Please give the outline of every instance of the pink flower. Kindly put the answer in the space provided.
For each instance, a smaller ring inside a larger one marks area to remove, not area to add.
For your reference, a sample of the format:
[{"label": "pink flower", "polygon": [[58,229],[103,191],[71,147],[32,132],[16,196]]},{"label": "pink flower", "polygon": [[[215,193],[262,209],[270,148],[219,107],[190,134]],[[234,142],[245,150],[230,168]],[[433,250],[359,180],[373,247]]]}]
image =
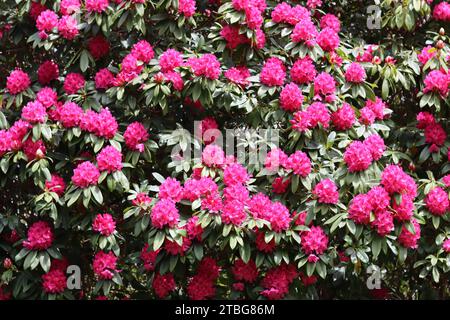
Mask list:
[{"label": "pink flower", "polygon": [[[59,69],[57,64],[52,61],[48,60],[47,60],[39,66],[38,71],[38,80],[42,85],[46,85],[52,81],[53,80],[57,79],[59,75]],[[29,79],[28,81],[28,85],[26,87],[30,86],[29,85]]]},{"label": "pink flower", "polygon": [[261,295],[264,296],[270,300],[278,300],[283,298],[289,291],[289,286],[298,275],[297,271],[295,267],[296,266],[283,264],[282,265],[272,268],[268,270],[264,278],[261,282],[261,286],[265,289],[261,291]]},{"label": "pink flower", "polygon": [[109,4],[108,0],[85,0],[85,6],[87,11],[90,12],[100,13],[104,11],[105,11]]},{"label": "pink flower", "polygon": [[373,225],[376,229],[377,233],[381,236],[385,236],[392,232],[394,229],[393,217],[391,213],[389,211],[385,210],[381,210],[376,212],[375,216],[375,220],[372,223],[372,227]]},{"label": "pink flower", "polygon": [[142,40],[134,44],[130,53],[130,54],[138,60],[144,62],[144,63],[148,63],[152,60],[154,56],[154,52],[152,47],[149,42],[148,43],[146,40]]},{"label": "pink flower", "polygon": [[79,12],[81,5],[79,1],[80,0],[61,0],[60,5],[60,10],[61,14],[66,15],[70,15],[74,13]]},{"label": "pink flower", "polygon": [[106,171],[110,173],[121,170],[123,166],[122,163],[122,153],[113,146],[108,146],[103,148],[101,152],[97,155],[97,164],[100,171]]},{"label": "pink flower", "polygon": [[426,143],[433,145],[436,145],[436,147],[440,147],[444,144],[447,137],[446,131],[444,129],[440,124],[433,124],[435,125],[430,125],[425,128],[425,133],[424,131],[425,139]]},{"label": "pink flower", "polygon": [[235,280],[239,281],[243,281],[248,283],[252,283],[255,282],[258,276],[258,270],[254,261],[250,259],[247,264],[241,259],[237,259],[234,263],[233,267],[231,269],[232,272],[235,279]]},{"label": "pink flower", "polygon": [[189,218],[186,224],[186,229],[188,237],[191,240],[197,239],[197,241],[201,242],[202,240],[203,229],[200,223],[198,222],[199,220],[198,216],[191,216],[193,217]]},{"label": "pink flower", "polygon": [[179,0],[178,3],[178,12],[189,18],[195,14],[196,6],[196,1],[194,0]]},{"label": "pink flower", "polygon": [[105,214],[98,214],[95,218],[92,225],[92,230],[96,231],[105,236],[109,236],[115,232],[116,223],[111,215],[107,213],[103,213]]},{"label": "pink flower", "polygon": [[321,7],[322,5],[322,0],[308,0],[307,3],[308,8],[313,9],[318,8],[316,7]]},{"label": "pink flower", "polygon": [[156,295],[159,299],[163,299],[167,297],[170,293],[170,292],[175,290],[176,289],[176,285],[173,274],[171,273],[167,273],[163,275],[157,272],[154,278],[152,283],[152,287],[154,290]]},{"label": "pink flower", "polygon": [[59,107],[57,109],[58,116],[60,121],[64,127],[69,128],[74,127],[79,125],[81,118],[83,114],[83,110],[76,104],[72,102],[66,102],[66,103]]},{"label": "pink flower", "polygon": [[444,183],[446,187],[450,187],[450,174],[448,174],[442,178],[442,182]]},{"label": "pink flower", "polygon": [[301,242],[302,250],[307,254],[315,254],[320,255],[324,253],[328,246],[328,238],[320,226],[312,226],[309,231],[303,232],[301,236]]},{"label": "pink flower", "polygon": [[243,34],[239,33],[239,26],[225,25],[220,32],[220,36],[225,39],[227,43],[226,47],[230,49],[234,49],[239,46],[239,45],[248,43],[249,41],[245,34]]},{"label": "pink flower", "polygon": [[218,167],[222,166],[225,162],[225,156],[224,152],[222,148],[218,146],[213,144],[208,144],[205,148],[202,153],[202,163],[204,164],[208,167]]},{"label": "pink flower", "polygon": [[394,211],[394,218],[399,221],[408,221],[412,218],[413,214],[414,206],[413,198],[412,197],[407,195],[403,195],[402,198],[401,202],[399,205],[395,199],[394,198],[392,208]]},{"label": "pink flower", "polygon": [[339,37],[336,31],[328,27],[326,27],[321,31],[317,37],[317,42],[321,48],[325,51],[329,52],[333,52],[335,50],[339,47],[340,41]]},{"label": "pink flower", "polygon": [[378,134],[372,134],[365,139],[363,143],[368,149],[370,152],[372,156],[373,160],[379,160],[382,156],[386,148],[384,141]]},{"label": "pink flower", "polygon": [[442,21],[446,21],[446,22],[450,21],[450,4],[444,1],[438,4],[434,7],[433,13],[433,17],[435,20]]},{"label": "pink flower", "polygon": [[282,109],[288,112],[292,112],[296,111],[300,109],[303,102],[304,98],[301,91],[297,85],[293,83],[290,83],[285,86],[281,92],[280,97],[280,105]]},{"label": "pink flower", "polygon": [[99,34],[93,37],[88,40],[88,50],[95,60],[97,60],[105,56],[109,53],[110,48],[110,44],[107,39],[103,36]]},{"label": "pink flower", "polygon": [[265,63],[261,71],[260,75],[260,79],[261,83],[267,86],[280,86],[284,83],[286,75],[286,69],[283,63],[280,59],[276,58],[269,58]]},{"label": "pink flower", "polygon": [[77,186],[81,188],[85,188],[91,185],[95,185],[98,183],[98,179],[100,175],[99,171],[95,165],[88,161],[85,161],[80,164],[74,169],[74,173],[71,180]]},{"label": "pink flower", "polygon": [[370,214],[372,210],[372,203],[371,199],[368,195],[364,194],[358,194],[350,202],[348,210],[349,218],[358,224],[362,224],[367,225],[370,221]]},{"label": "pink flower", "polygon": [[359,141],[354,141],[347,147],[344,156],[344,160],[347,165],[349,172],[354,172],[363,171],[367,169],[371,164],[373,160],[372,154],[370,149],[363,143]]},{"label": "pink flower", "polygon": [[38,101],[31,101],[26,104],[26,105],[22,110],[22,115],[21,115],[24,120],[29,122],[33,124],[36,123],[43,123],[45,122],[47,117],[46,108]]},{"label": "pink flower", "polygon": [[381,183],[384,187],[387,192],[391,195],[397,193],[402,194],[406,194],[412,197],[412,198],[416,197],[417,191],[417,187],[414,181],[414,179],[405,173],[400,166],[396,165],[388,165],[383,171],[381,177]]},{"label": "pink flower", "polygon": [[260,28],[262,26],[263,20],[262,14],[260,10],[257,7],[253,6],[247,6],[245,9],[246,21],[248,28],[255,30]]},{"label": "pink flower", "polygon": [[298,150],[293,154],[289,156],[284,165],[286,169],[291,170],[292,170],[294,174],[299,175],[302,177],[306,177],[311,171],[311,162],[309,158],[306,153],[303,152]]},{"label": "pink flower", "polygon": [[143,261],[145,270],[149,271],[153,271],[155,268],[155,264],[157,256],[161,249],[155,250],[157,251],[150,250],[148,243],[145,243],[145,244],[141,251],[140,255],[140,259]]},{"label": "pink flower", "polygon": [[236,184],[245,184],[248,180],[250,178],[245,167],[244,168],[241,164],[235,163],[234,163],[227,166],[224,171],[223,178],[225,185],[228,186]]},{"label": "pink flower", "polygon": [[103,108],[97,116],[97,119],[98,123],[94,131],[93,131],[97,136],[106,138],[107,139],[112,139],[115,135],[118,129],[118,124],[115,118],[111,113],[108,108]]},{"label": "pink flower", "polygon": [[332,113],[331,118],[331,120],[334,126],[337,130],[346,130],[351,129],[355,121],[355,113],[353,109],[348,103],[344,103],[341,108],[339,108],[336,112]]},{"label": "pink flower", "polygon": [[237,200],[232,200],[224,203],[224,205],[222,209],[221,218],[222,216],[222,222],[225,224],[232,224],[236,226],[240,225],[244,222],[247,217],[243,203]]},{"label": "pink flower", "polygon": [[427,112],[419,112],[416,118],[418,123],[417,123],[416,127],[419,129],[425,129],[429,126],[434,126],[436,123],[436,121],[434,117],[431,113]]},{"label": "pink flower", "polygon": [[417,221],[414,218],[410,220],[414,227],[415,233],[412,233],[403,226],[400,234],[398,238],[399,243],[404,247],[407,248],[412,248],[414,249],[418,247],[417,241],[420,239],[421,234],[421,230],[420,226]]},{"label": "pink flower", "polygon": [[60,18],[58,25],[58,31],[65,39],[70,40],[74,39],[79,33],[78,28],[78,23],[76,19],[71,16],[66,15]]},{"label": "pink flower", "polygon": [[58,24],[58,15],[54,12],[51,10],[45,10],[37,17],[36,24],[37,29],[42,32],[49,32],[53,30]]},{"label": "pink flower", "polygon": [[13,95],[17,94],[24,91],[30,86],[31,82],[29,77],[27,73],[23,72],[21,69],[17,69],[13,71],[12,71],[8,77],[7,78],[6,87],[9,93]]},{"label": "pink flower", "polygon": [[365,81],[366,77],[366,73],[364,69],[359,63],[353,62],[347,68],[345,74],[345,78],[347,82],[356,83],[361,83]]},{"label": "pink flower", "polygon": [[445,214],[449,209],[450,205],[448,193],[445,191],[440,187],[435,187],[426,195],[425,199],[425,203],[427,208],[433,215],[437,216],[441,216]]},{"label": "pink flower", "polygon": [[442,247],[443,249],[446,253],[450,253],[450,239],[446,239],[443,243]]},{"label": "pink flower", "polygon": [[84,85],[85,84],[85,80],[82,74],[76,73],[70,73],[66,76],[63,87],[66,93],[70,95],[70,94],[74,94],[78,92]]},{"label": "pink flower", "polygon": [[[211,117],[207,117],[205,118],[199,122],[198,126],[195,131],[197,138],[204,142],[205,144],[209,144],[215,141],[216,137],[220,134],[219,127],[215,119]],[[200,136],[197,135],[200,133]]]},{"label": "pink flower", "polygon": [[61,197],[64,193],[66,185],[65,184],[64,179],[59,176],[55,174],[52,174],[51,176],[51,180],[47,180],[45,183],[45,187],[48,191],[53,192],[54,192],[59,196]]},{"label": "pink flower", "polygon": [[29,137],[23,144],[22,148],[26,156],[28,161],[31,161],[35,159],[42,159],[45,155],[46,149],[45,145],[42,140],[33,141],[31,137]]},{"label": "pink flower", "polygon": [[289,15],[292,9],[292,8],[289,4],[285,2],[282,2],[276,5],[271,14],[271,17],[274,23],[286,23]]},{"label": "pink flower", "polygon": [[290,71],[292,81],[298,84],[305,84],[309,83],[313,81],[317,74],[314,64],[312,60],[309,56],[302,59],[298,59],[294,64]]},{"label": "pink flower", "polygon": [[180,255],[180,256],[184,256],[185,252],[190,248],[191,244],[191,240],[187,237],[183,237],[182,240],[182,245],[179,244],[175,241],[170,241],[167,237],[164,243],[164,250],[169,254],[173,256]]},{"label": "pink flower", "polygon": [[199,77],[203,76],[209,79],[214,80],[218,79],[221,72],[220,63],[217,59],[215,55],[211,54],[205,54],[198,58],[194,57],[188,58],[187,65],[191,67],[193,72],[195,76]]},{"label": "pink flower", "polygon": [[318,197],[318,202],[320,203],[331,204],[335,204],[337,203],[339,199],[339,195],[338,190],[336,185],[332,180],[328,179],[323,179],[325,180],[320,181],[315,187],[312,192],[314,195]]},{"label": "pink flower", "polygon": [[425,87],[423,91],[425,93],[433,92],[438,93],[442,96],[446,97],[449,91],[449,85],[450,81],[448,75],[439,70],[432,70],[426,77],[424,81]]},{"label": "pink flower", "polygon": [[179,202],[183,197],[183,189],[179,181],[174,178],[166,178],[164,182],[160,185],[158,195],[159,199],[170,199],[174,201],[175,202]]},{"label": "pink flower", "polygon": [[162,72],[165,72],[172,71],[183,64],[183,59],[181,53],[176,50],[172,49],[168,49],[160,56],[159,63]]},{"label": "pink flower", "polygon": [[273,171],[277,171],[280,166],[284,166],[285,163],[288,158],[286,154],[280,149],[278,148],[273,148],[267,155],[264,165],[267,170]]},{"label": "pink flower", "polygon": [[57,92],[51,88],[47,87],[43,87],[45,88],[40,89],[36,97],[37,101],[39,101],[45,108],[49,108],[55,105],[56,107],[58,95],[57,97]]},{"label": "pink flower", "polygon": [[169,71],[163,74],[163,75],[166,81],[168,81],[172,83],[174,89],[178,91],[182,91],[184,84],[183,80],[181,76],[178,72],[173,71]]},{"label": "pink flower", "polygon": [[99,251],[95,256],[93,262],[93,268],[94,274],[98,276],[102,280],[108,280],[112,279],[114,275],[117,271],[116,266],[118,258],[111,252],[106,253],[103,251]]},{"label": "pink flower", "polygon": [[139,122],[134,122],[129,124],[123,135],[126,145],[130,150],[142,152],[144,151],[144,143],[149,139],[149,135],[147,131],[143,125]]},{"label": "pink flower", "polygon": [[114,76],[107,68],[103,68],[98,71],[95,75],[95,85],[96,89],[105,89],[105,90],[111,87],[113,83],[114,77]]},{"label": "pink flower", "polygon": [[341,27],[339,19],[334,15],[332,14],[325,14],[320,20],[320,27],[321,29],[330,28],[336,32],[337,33],[339,32]]},{"label": "pink flower", "polygon": [[316,76],[314,80],[314,93],[317,97],[319,95],[326,96],[334,96],[336,88],[336,83],[334,78],[329,74],[325,72],[323,72]]},{"label": "pink flower", "polygon": [[378,186],[371,188],[367,194],[368,200],[369,201],[371,205],[373,210],[378,211],[384,210],[385,209],[389,206],[390,202],[390,197],[386,190],[382,187],[381,186]]},{"label": "pink flower", "polygon": [[30,6],[29,14],[32,19],[35,20],[36,20],[41,13],[47,9],[46,6],[39,2],[33,1],[31,1]]},{"label": "pink flower", "polygon": [[427,46],[423,48],[420,54],[418,54],[418,60],[424,65],[431,59],[432,59],[436,56],[437,52],[436,48],[435,48],[431,46]]},{"label": "pink flower", "polygon": [[288,187],[290,183],[290,179],[283,179],[282,177],[279,177],[275,178],[272,184],[272,192],[278,194],[282,194],[286,192]]},{"label": "pink flower", "polygon": [[34,223],[29,227],[27,235],[27,239],[23,243],[24,248],[31,250],[44,250],[50,247],[53,243],[54,237],[51,226],[47,222],[43,221],[39,221]]},{"label": "pink flower", "polygon": [[247,86],[249,83],[248,78],[250,77],[250,73],[248,69],[247,68],[243,66],[238,66],[240,67],[235,67],[231,68],[224,73],[225,77],[231,82],[235,84],[239,85],[243,87]]},{"label": "pink flower", "polygon": [[274,231],[278,233],[282,231],[287,230],[291,221],[291,217],[288,209],[281,202],[275,202],[270,205],[269,210],[265,214],[264,219],[270,222],[271,228]]},{"label": "pink flower", "polygon": [[307,46],[311,46],[315,44],[315,40],[318,34],[316,27],[310,18],[309,19],[305,19],[301,21],[296,24],[291,35],[291,38],[293,42],[302,42],[306,43]]},{"label": "pink flower", "polygon": [[171,228],[178,224],[179,220],[179,213],[174,201],[170,199],[161,199],[153,206],[151,213],[151,221],[153,226],[158,229],[162,229],[166,226]]},{"label": "pink flower", "polygon": [[42,283],[43,291],[48,294],[58,294],[64,292],[64,291],[67,287],[67,278],[63,270],[55,269],[54,269],[43,275],[42,276]]}]

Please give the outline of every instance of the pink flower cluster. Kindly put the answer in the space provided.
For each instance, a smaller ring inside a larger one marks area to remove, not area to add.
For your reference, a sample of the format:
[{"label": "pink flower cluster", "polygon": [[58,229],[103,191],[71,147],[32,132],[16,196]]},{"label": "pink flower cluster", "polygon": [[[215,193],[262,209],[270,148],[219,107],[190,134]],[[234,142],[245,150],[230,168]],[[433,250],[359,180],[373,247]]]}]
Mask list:
[{"label": "pink flower cluster", "polygon": [[433,115],[428,112],[420,112],[417,116],[417,129],[424,129],[425,141],[427,143],[430,145],[429,149],[431,153],[438,152],[445,142],[447,137],[447,135],[444,129],[441,124],[437,123]]},{"label": "pink flower cluster", "polygon": [[100,176],[100,173],[97,167],[89,161],[85,161],[78,165],[75,169],[71,180],[72,180],[73,184],[81,188],[85,188],[91,185],[96,185]]},{"label": "pink flower cluster", "polygon": [[191,67],[193,72],[195,76],[199,77],[203,76],[209,79],[214,80],[218,79],[221,72],[221,68],[220,63],[217,59],[215,55],[211,54],[205,54],[200,57],[192,57],[188,59],[186,64]]},{"label": "pink flower cluster", "polygon": [[450,79],[449,75],[445,72],[440,70],[433,70],[425,76],[424,83],[425,87],[423,90],[424,94],[431,92],[438,93],[443,97],[447,97],[449,91]]},{"label": "pink flower cluster", "polygon": [[342,107],[337,110],[336,112],[332,113],[331,118],[331,120],[334,126],[337,130],[347,130],[351,128],[355,122],[355,112],[351,106],[347,103],[343,103]]},{"label": "pink flower cluster", "polygon": [[171,273],[167,273],[163,275],[159,274],[161,273],[156,273],[153,280],[152,285],[153,290],[154,289],[155,293],[158,298],[163,299],[167,297],[170,293],[176,289],[176,285],[173,274]]},{"label": "pink flower cluster", "polygon": [[51,227],[48,222],[43,221],[39,221],[32,224],[29,228],[27,234],[27,239],[23,243],[23,247],[29,250],[44,250],[48,248],[52,245],[54,238],[53,232]]},{"label": "pink flower cluster", "polygon": [[433,18],[439,21],[443,21],[447,22],[450,21],[450,4],[444,1],[434,7],[433,14]]},{"label": "pink flower cluster", "polygon": [[250,71],[244,66],[237,66],[239,67],[234,67],[227,70],[224,75],[231,82],[242,87],[246,87],[249,83]]},{"label": "pink flower cluster", "polygon": [[421,236],[421,229],[416,219],[412,218],[414,219],[411,219],[411,223],[413,224],[414,230],[414,234],[410,231],[404,226],[402,227],[401,232],[398,238],[399,243],[406,248],[413,248],[413,249],[418,247],[418,242]]},{"label": "pink flower cluster", "polygon": [[178,3],[178,12],[182,14],[186,17],[188,18],[193,16],[195,14],[196,6],[196,1],[194,0],[179,0]]},{"label": "pink flower cluster", "polygon": [[144,143],[149,139],[149,135],[147,131],[143,125],[139,122],[134,122],[129,124],[124,133],[124,138],[126,145],[130,150],[142,152],[144,151]]},{"label": "pink flower cluster", "polygon": [[142,249],[140,254],[140,258],[143,262],[144,266],[144,269],[148,271],[152,271],[155,269],[155,265],[156,259],[161,249],[159,249],[155,251],[150,249],[150,247],[147,242]]},{"label": "pink flower cluster", "polygon": [[304,57],[306,58],[296,60],[296,61],[290,70],[290,74],[292,81],[298,84],[307,84],[313,81],[317,74],[313,60],[308,56]]},{"label": "pink flower cluster", "polygon": [[311,16],[310,11],[306,8],[300,5],[292,6],[285,2],[281,2],[272,11],[271,15],[273,22],[278,23],[286,23],[294,26],[301,21],[309,20]]},{"label": "pink flower cluster", "polygon": [[208,298],[213,298],[216,292],[215,283],[219,277],[220,273],[220,268],[214,258],[206,257],[202,259],[197,268],[197,273],[189,281],[187,288],[187,294],[191,300],[204,300]]},{"label": "pink flower cluster", "polygon": [[319,204],[320,203],[331,204],[335,204],[338,202],[339,198],[339,193],[336,184],[331,180],[327,178],[319,182],[315,187],[312,192],[318,199]]},{"label": "pink flower cluster", "polygon": [[306,254],[311,256],[307,259],[311,262],[316,262],[318,257],[314,255],[319,255],[323,254],[326,250],[328,246],[328,237],[322,229],[321,227],[317,226],[311,226],[309,231],[302,232],[301,237],[301,245],[302,249]]},{"label": "pink flower cluster", "polygon": [[151,221],[153,226],[158,229],[161,229],[167,226],[171,228],[177,225],[179,221],[179,212],[176,206],[174,201],[166,198],[167,199],[160,199],[154,206],[151,211]]},{"label": "pink flower cluster", "polygon": [[358,84],[364,82],[366,78],[366,73],[364,69],[359,63],[353,62],[347,68],[345,74],[345,78],[347,82]]},{"label": "pink flower cluster", "polygon": [[449,195],[445,190],[440,187],[435,187],[426,195],[425,199],[425,203],[427,208],[433,215],[437,216],[441,216],[445,214],[449,210],[450,206]]},{"label": "pink flower cluster", "polygon": [[244,282],[251,283],[255,282],[258,276],[258,270],[254,261],[250,259],[247,264],[241,259],[237,259],[234,263],[233,267],[231,269],[232,272],[235,279],[235,280]]},{"label": "pink flower cluster", "polygon": [[320,102],[314,102],[306,108],[306,110],[297,111],[294,115],[293,119],[290,120],[293,129],[298,131],[303,132],[309,129],[312,129],[316,127],[320,124],[324,128],[328,128],[331,118],[330,113],[326,105]]},{"label": "pink flower cluster", "polygon": [[365,139],[363,142],[357,141],[352,142],[346,149],[344,156],[344,160],[347,165],[349,172],[353,172],[364,171],[371,165],[373,161],[379,160],[383,154],[386,148],[384,141],[379,135],[373,134]]},{"label": "pink flower cluster", "polygon": [[49,191],[51,192],[55,192],[57,195],[61,197],[64,193],[65,189],[66,186],[63,178],[55,174],[51,174],[51,180],[47,180],[45,183],[45,188]]},{"label": "pink flower cluster", "polygon": [[270,87],[273,86],[282,86],[284,83],[286,75],[286,68],[283,63],[279,58],[270,58],[265,62],[260,74],[260,82],[265,85]]},{"label": "pink flower cluster", "polygon": [[116,223],[111,215],[107,213],[103,213],[105,214],[98,214],[95,218],[92,225],[92,230],[96,231],[105,236],[109,236],[115,232]]},{"label": "pink flower cluster", "polygon": [[60,269],[54,269],[50,271],[42,276],[42,283],[43,291],[48,294],[59,294],[63,292],[67,287],[67,278],[64,271]]},{"label": "pink flower cluster", "polygon": [[9,93],[13,95],[15,95],[24,91],[30,86],[31,82],[31,81],[27,73],[26,73],[20,69],[15,69],[17,70],[12,71],[6,80],[6,87]]},{"label": "pink flower cluster", "polygon": [[101,171],[106,171],[110,173],[121,170],[123,166],[122,161],[122,153],[113,146],[108,146],[103,148],[101,152],[96,156],[98,168]]},{"label": "pink flower cluster", "polygon": [[118,258],[115,256],[113,252],[109,252],[99,251],[95,256],[93,262],[93,270],[95,274],[102,280],[108,280],[112,279],[114,275],[117,271],[116,266]]},{"label": "pink flower cluster", "polygon": [[58,65],[54,62],[50,60],[47,60],[40,65],[37,72],[38,76],[38,80],[42,85],[46,85],[50,83],[53,80],[57,79],[59,75],[59,69]]},{"label": "pink flower cluster", "polygon": [[365,105],[360,111],[360,116],[359,120],[362,124],[369,125],[373,124],[376,120],[383,120],[386,107],[386,105],[380,98],[376,97],[375,101],[370,100],[367,100]]},{"label": "pink flower cluster", "polygon": [[297,85],[293,83],[291,83],[286,85],[283,89],[280,94],[280,105],[282,109],[288,112],[292,112],[296,111],[300,109],[303,102],[304,98],[301,91]]},{"label": "pink flower cluster", "polygon": [[316,76],[314,80],[314,95],[318,98],[323,97],[327,100],[325,101],[330,102],[335,100],[336,82],[334,78],[329,74],[325,72],[323,72]]},{"label": "pink flower cluster", "polygon": [[13,124],[9,129],[5,130],[0,130],[0,157],[7,152],[12,151],[17,151],[21,149],[24,145],[23,140],[26,134],[28,133],[32,126],[27,122],[20,119]]},{"label": "pink flower cluster", "polygon": [[122,86],[133,80],[135,78],[143,71],[144,65],[149,63],[154,57],[154,52],[152,46],[146,40],[142,40],[134,44],[129,54],[128,54],[122,59],[120,71],[116,76],[113,82],[113,86]]},{"label": "pink flower cluster", "polygon": [[290,264],[282,264],[282,265],[269,269],[266,274],[264,278],[261,282],[261,286],[265,289],[261,291],[261,295],[271,300],[278,300],[283,298],[289,291],[289,286],[298,275],[298,273],[294,265]]}]

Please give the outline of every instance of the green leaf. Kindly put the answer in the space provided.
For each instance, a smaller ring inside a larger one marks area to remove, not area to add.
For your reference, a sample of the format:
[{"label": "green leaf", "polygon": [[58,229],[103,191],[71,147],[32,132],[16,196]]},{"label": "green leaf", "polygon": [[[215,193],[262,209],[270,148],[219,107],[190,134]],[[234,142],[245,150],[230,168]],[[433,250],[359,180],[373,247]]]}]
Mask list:
[{"label": "green leaf", "polygon": [[98,186],[94,186],[91,188],[91,192],[98,204],[102,204],[103,202],[103,196],[101,191]]}]

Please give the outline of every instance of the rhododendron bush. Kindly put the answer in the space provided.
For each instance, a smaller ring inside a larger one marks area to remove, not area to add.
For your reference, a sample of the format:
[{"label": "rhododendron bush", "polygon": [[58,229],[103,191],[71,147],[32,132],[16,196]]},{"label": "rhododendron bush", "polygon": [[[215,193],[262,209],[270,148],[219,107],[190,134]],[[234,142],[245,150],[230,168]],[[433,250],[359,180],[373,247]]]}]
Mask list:
[{"label": "rhododendron bush", "polygon": [[[437,0],[376,1],[381,12],[380,28],[370,28],[369,1],[161,0],[4,0],[0,5],[0,299],[256,299],[385,298],[400,299],[449,298],[450,260],[450,142],[448,138],[450,109],[450,40],[446,32],[450,24],[450,2]],[[381,288],[367,285],[373,264],[382,270]],[[226,148],[232,128],[235,148]],[[71,270],[78,270],[79,286],[75,285]]]}]

